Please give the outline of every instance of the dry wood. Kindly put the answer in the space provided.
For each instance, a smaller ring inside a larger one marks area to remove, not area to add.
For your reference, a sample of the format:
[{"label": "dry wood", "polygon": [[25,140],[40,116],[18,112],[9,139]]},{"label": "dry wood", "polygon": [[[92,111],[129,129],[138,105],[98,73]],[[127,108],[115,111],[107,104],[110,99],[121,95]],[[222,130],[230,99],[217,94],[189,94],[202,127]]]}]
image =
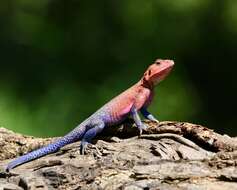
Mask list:
[{"label": "dry wood", "polygon": [[116,127],[107,128],[93,143],[89,148],[86,155],[79,155],[79,142],[63,147],[60,151],[15,168],[9,174],[3,170],[10,159],[49,143],[54,139],[49,139],[36,138],[14,133],[3,128],[0,129],[0,142],[1,146],[0,153],[0,189],[90,189],[163,189],[167,190],[184,189],[213,189],[218,190],[237,189],[237,143],[236,138],[232,138],[226,135],[221,135],[203,126],[182,122],[160,122],[159,124],[154,122],[144,121],[148,127],[142,136],[138,137],[138,130],[129,120],[124,123]]}]

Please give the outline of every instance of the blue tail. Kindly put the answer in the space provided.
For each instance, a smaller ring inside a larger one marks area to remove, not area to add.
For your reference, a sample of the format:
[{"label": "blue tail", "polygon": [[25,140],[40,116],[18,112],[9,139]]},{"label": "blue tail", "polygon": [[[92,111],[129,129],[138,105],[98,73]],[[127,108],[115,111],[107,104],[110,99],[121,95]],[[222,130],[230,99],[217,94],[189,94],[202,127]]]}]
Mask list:
[{"label": "blue tail", "polygon": [[35,159],[57,151],[62,147],[66,145],[74,142],[82,137],[85,132],[85,128],[83,127],[79,128],[76,128],[71,132],[67,135],[46,146],[31,152],[16,159],[11,162],[7,165],[6,171],[8,171],[20,165],[33,160]]}]

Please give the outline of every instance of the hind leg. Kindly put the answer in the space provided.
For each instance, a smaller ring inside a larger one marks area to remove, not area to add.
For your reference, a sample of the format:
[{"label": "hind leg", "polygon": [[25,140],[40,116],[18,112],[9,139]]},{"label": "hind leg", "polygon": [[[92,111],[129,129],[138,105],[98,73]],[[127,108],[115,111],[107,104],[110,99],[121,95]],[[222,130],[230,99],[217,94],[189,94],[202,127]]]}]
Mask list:
[{"label": "hind leg", "polygon": [[81,154],[85,154],[86,146],[87,148],[88,143],[90,143],[93,138],[104,129],[105,125],[105,123],[104,122],[100,120],[101,121],[94,121],[92,125],[93,127],[86,132],[83,137],[81,143],[80,148],[80,152]]}]

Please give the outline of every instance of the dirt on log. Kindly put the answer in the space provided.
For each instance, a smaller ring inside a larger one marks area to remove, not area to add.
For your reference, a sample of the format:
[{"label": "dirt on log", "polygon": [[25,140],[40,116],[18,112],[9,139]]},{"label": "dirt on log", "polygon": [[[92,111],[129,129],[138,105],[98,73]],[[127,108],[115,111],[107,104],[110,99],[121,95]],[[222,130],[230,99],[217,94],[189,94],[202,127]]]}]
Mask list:
[{"label": "dirt on log", "polygon": [[128,190],[176,190],[180,189],[191,190],[222,190],[237,189],[237,139],[215,133],[214,131],[202,126],[183,122],[160,122],[159,124],[155,122],[144,121],[148,127],[142,136],[138,136],[138,131],[132,122],[128,120],[120,126],[107,128],[103,132],[88,148],[86,155],[80,155],[79,150],[80,142],[73,143],[62,148],[57,152],[38,159],[18,167],[9,172],[5,172],[5,168],[8,162],[15,157],[19,156],[47,144],[57,138],[49,139],[36,138],[15,133],[0,127],[0,189],[10,190],[43,189],[104,189],[111,190],[115,189]]}]

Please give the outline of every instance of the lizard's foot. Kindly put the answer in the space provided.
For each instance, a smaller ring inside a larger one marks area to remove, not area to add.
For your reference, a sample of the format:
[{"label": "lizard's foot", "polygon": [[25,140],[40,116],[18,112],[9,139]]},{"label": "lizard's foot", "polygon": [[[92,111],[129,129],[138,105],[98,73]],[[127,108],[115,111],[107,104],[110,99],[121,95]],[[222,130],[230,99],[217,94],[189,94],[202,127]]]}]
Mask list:
[{"label": "lizard's foot", "polygon": [[149,115],[148,119],[151,121],[159,123],[159,120],[154,117],[153,115]]},{"label": "lizard's foot", "polygon": [[159,123],[159,120],[151,114],[150,114],[146,116],[147,119],[151,121]]},{"label": "lizard's foot", "polygon": [[155,117],[153,120],[150,120],[155,122],[158,123],[159,123],[159,119],[158,121]]},{"label": "lizard's foot", "polygon": [[80,145],[80,153],[81,155],[85,155],[88,144],[88,142],[86,141],[82,141]]},{"label": "lizard's foot", "polygon": [[98,147],[96,145],[90,144],[92,147],[93,149],[94,147],[95,151],[93,151],[93,155],[98,158],[101,158],[102,156],[102,154]]},{"label": "lizard's foot", "polygon": [[87,149],[94,148],[95,150],[95,155],[97,155],[97,157],[101,157],[102,154],[96,145],[90,143],[86,141],[82,141],[80,147],[80,153],[81,155],[85,155],[87,153]]},{"label": "lizard's foot", "polygon": [[140,126],[138,126],[139,132],[140,137],[141,136],[144,129],[145,130],[148,128],[147,125],[143,124]]}]

